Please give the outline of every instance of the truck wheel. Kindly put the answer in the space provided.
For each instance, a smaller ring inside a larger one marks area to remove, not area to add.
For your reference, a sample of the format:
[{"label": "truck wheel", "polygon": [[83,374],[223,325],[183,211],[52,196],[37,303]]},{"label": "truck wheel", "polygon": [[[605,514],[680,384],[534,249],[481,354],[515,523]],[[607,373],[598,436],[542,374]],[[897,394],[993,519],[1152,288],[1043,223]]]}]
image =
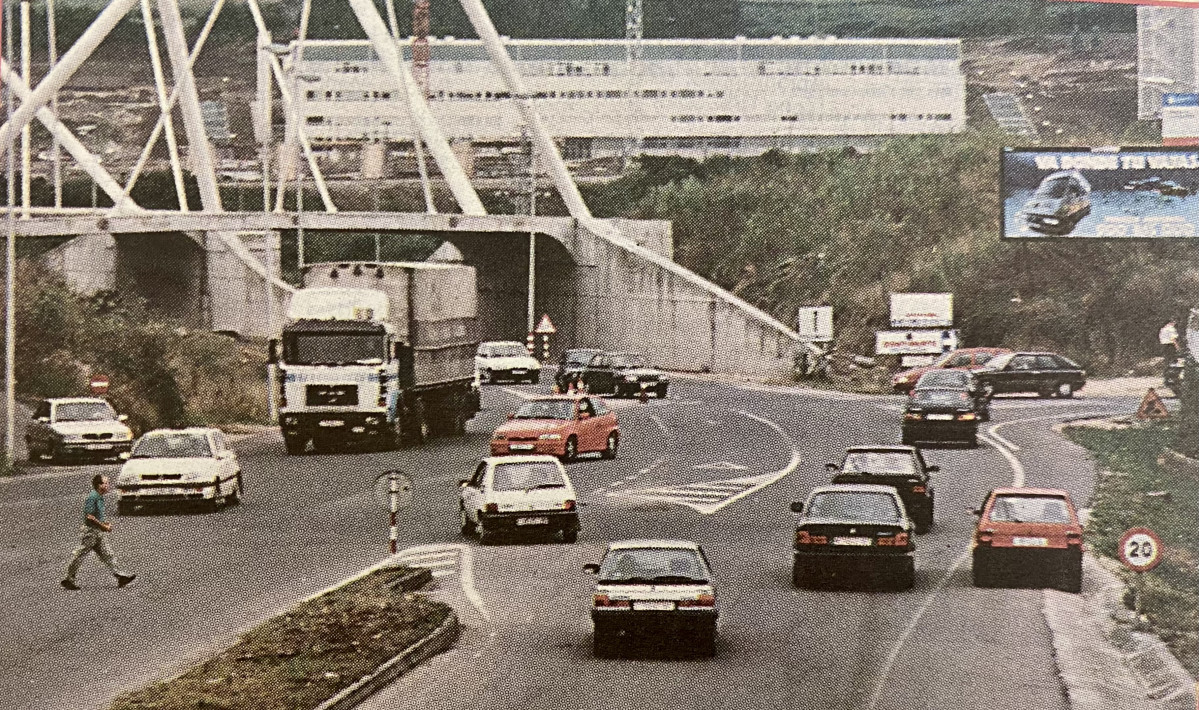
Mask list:
[{"label": "truck wheel", "polygon": [[286,451],[288,455],[295,456],[304,455],[307,443],[307,439],[295,437],[284,436],[284,442]]},{"label": "truck wheel", "polygon": [[460,526],[461,532],[464,537],[471,537],[475,535],[476,529],[475,524],[471,522],[464,508],[460,506]]},{"label": "truck wheel", "polygon": [[564,453],[561,459],[565,462],[572,462],[576,460],[578,455],[578,446],[577,439],[574,435],[570,435],[567,440],[564,447]]},{"label": "truck wheel", "polygon": [[601,454],[601,457],[605,459],[616,459],[619,442],[619,436],[616,432],[612,432],[608,435],[606,447]]},{"label": "truck wheel", "polygon": [[402,443],[406,446],[419,446],[425,443],[429,437],[429,427],[425,412],[424,404],[422,398],[417,398],[403,422],[401,430]]}]

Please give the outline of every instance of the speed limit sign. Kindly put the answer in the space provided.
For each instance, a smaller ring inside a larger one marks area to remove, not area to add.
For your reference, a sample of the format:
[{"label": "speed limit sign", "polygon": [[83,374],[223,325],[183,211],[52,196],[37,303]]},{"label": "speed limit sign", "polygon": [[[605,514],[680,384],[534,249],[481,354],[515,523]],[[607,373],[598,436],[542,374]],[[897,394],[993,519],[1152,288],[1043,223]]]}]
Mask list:
[{"label": "speed limit sign", "polygon": [[1151,570],[1162,561],[1163,544],[1157,534],[1152,529],[1137,527],[1126,531],[1119,540],[1117,553],[1121,562],[1132,571],[1139,572],[1145,572]]}]

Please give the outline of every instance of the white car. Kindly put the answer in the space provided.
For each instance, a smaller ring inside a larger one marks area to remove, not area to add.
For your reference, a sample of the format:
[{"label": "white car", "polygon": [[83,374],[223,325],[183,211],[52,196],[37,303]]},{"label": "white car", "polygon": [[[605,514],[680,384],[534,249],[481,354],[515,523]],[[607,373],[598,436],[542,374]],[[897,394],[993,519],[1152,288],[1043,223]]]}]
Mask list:
[{"label": "white car", "polygon": [[133,435],[126,423],[127,415],[118,415],[111,405],[103,398],[50,398],[40,402],[27,429],[25,440],[30,461],[46,460],[54,463],[67,458],[114,458],[130,450]]},{"label": "white car", "polygon": [[540,364],[536,358],[532,357],[524,344],[516,341],[491,341],[481,343],[478,347],[475,359],[475,367],[480,383],[492,383],[504,380],[537,384],[540,379]]},{"label": "white car", "polygon": [[152,503],[184,502],[199,503],[213,512],[225,504],[240,503],[243,497],[242,473],[235,452],[230,449],[223,432],[214,428],[190,428],[186,429],[161,429],[148,432],[136,442],[117,478],[118,513],[128,513],[135,507]]},{"label": "white car", "polygon": [[719,613],[716,583],[704,551],[697,543],[683,540],[628,540],[610,543],[601,563],[584,565],[584,569],[597,575],[592,604],[592,617],[594,628],[594,654],[600,658],[614,655],[621,638],[637,634],[648,634],[655,638],[682,638],[694,652],[704,656],[715,656]]},{"label": "white car", "polygon": [[575,490],[561,462],[555,457],[546,455],[490,456],[479,463],[472,477],[460,481],[460,524],[463,535],[478,536],[483,544],[491,543],[499,536],[523,533],[554,536],[569,544],[576,542],[580,527],[577,509]]}]

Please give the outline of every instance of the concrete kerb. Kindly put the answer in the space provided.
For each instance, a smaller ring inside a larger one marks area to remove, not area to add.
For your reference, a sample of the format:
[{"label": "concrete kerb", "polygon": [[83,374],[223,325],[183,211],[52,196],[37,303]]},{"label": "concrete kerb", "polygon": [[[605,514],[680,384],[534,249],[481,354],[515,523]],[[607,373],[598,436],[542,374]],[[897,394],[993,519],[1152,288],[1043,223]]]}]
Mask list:
[{"label": "concrete kerb", "polygon": [[1046,589],[1043,598],[1043,613],[1051,630],[1055,658],[1072,710],[1192,710],[1195,706],[1195,681],[1157,636],[1133,630],[1133,615],[1123,604],[1125,585],[1108,567],[1115,564],[1088,554],[1084,559],[1088,588],[1093,590],[1079,596]]}]

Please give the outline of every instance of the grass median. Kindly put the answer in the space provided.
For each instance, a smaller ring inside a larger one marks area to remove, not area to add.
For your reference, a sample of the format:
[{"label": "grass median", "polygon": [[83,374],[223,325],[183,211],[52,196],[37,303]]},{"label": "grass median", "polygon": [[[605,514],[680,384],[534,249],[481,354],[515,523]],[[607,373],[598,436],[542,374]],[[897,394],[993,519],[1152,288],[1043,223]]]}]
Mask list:
[{"label": "grass median", "polygon": [[404,567],[388,567],[303,604],[268,621],[241,636],[233,646],[214,655],[180,675],[119,696],[108,710],[310,710],[433,632],[452,613],[449,607],[420,595],[393,590],[391,586],[412,570]]},{"label": "grass median", "polygon": [[[1071,439],[1089,450],[1102,471],[1092,501],[1092,513],[1087,525],[1087,536],[1093,552],[1111,558],[1116,558],[1118,539],[1127,528],[1142,526],[1151,528],[1161,537],[1165,548],[1162,564],[1144,575],[1142,610],[1155,630],[1192,674],[1199,674],[1199,538],[1195,533],[1195,512],[1199,507],[1199,480],[1184,474],[1172,474],[1158,465],[1158,458],[1176,442],[1176,427],[1172,424],[1153,424],[1110,429],[1076,426],[1065,429]],[[1130,582],[1132,573],[1127,572],[1124,577]]]}]

